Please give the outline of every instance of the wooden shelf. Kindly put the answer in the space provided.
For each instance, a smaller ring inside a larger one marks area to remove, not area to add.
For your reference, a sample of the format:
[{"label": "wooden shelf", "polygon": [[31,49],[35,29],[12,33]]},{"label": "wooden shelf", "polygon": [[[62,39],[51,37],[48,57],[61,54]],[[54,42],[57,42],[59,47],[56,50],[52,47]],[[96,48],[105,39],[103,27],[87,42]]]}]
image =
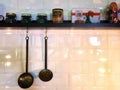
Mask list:
[{"label": "wooden shelf", "polygon": [[61,28],[70,27],[80,27],[84,28],[95,27],[113,27],[117,28],[115,27],[120,28],[120,23],[116,24],[112,23],[100,22],[102,23],[92,23],[78,24],[74,24],[69,21],[65,21],[62,23],[54,23],[51,21],[46,22],[48,23],[42,24],[38,23],[35,21],[33,21],[29,23],[25,24],[26,23],[21,23],[21,21],[17,21],[14,23],[7,23],[3,21],[4,22],[0,22],[0,27],[63,27]]}]

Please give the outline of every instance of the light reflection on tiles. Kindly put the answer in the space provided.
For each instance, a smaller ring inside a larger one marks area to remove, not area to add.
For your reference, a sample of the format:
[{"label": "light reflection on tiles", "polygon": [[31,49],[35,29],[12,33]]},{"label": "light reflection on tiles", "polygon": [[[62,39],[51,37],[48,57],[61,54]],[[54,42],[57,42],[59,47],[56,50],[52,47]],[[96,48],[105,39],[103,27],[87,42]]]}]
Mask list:
[{"label": "light reflection on tiles", "polygon": [[[74,90],[76,87],[76,90],[108,90],[117,90],[119,85],[120,77],[119,79],[120,73],[120,60],[119,62],[120,57],[119,52],[120,54],[120,42],[119,37],[120,35],[116,32],[119,32],[119,30],[115,30],[115,33],[111,30],[102,30],[97,32],[97,30],[79,30],[78,28],[75,30],[68,30],[64,31],[56,30],[49,30],[48,37],[49,37],[48,42],[48,67],[54,74],[54,75],[53,79],[49,82],[43,82],[37,77],[40,70],[44,69],[44,31],[38,30],[37,28],[34,32],[34,30],[30,29],[30,36],[29,57],[29,71],[35,74],[35,81],[33,85],[30,89],[31,90],[35,89],[37,90],[41,89],[44,90],[48,90],[46,89],[50,88],[53,90],[58,90],[63,89]],[[0,33],[0,37],[1,42],[0,47],[0,77],[2,78],[6,78],[5,80],[1,79],[5,82],[0,81],[0,86],[5,86],[0,88],[3,88],[3,90],[16,89],[21,90],[17,84],[17,77],[21,73],[25,71],[25,56],[26,58],[25,49],[25,34],[24,30],[19,31],[15,30],[15,34],[12,30],[9,31],[13,34],[4,34],[8,32],[7,30],[1,30]],[[85,32],[90,32],[91,33],[87,33]],[[113,44],[112,40],[114,40]]]}]

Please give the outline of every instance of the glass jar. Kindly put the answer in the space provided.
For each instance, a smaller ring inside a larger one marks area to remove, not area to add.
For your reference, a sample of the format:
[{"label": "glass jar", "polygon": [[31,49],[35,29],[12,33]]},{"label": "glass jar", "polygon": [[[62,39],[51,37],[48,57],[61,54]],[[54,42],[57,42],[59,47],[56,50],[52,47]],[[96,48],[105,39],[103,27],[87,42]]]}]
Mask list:
[{"label": "glass jar", "polygon": [[2,15],[0,15],[0,22],[4,21],[4,16]]},{"label": "glass jar", "polygon": [[6,17],[5,21],[8,23],[15,23],[16,21],[16,14],[14,13],[6,13]]},{"label": "glass jar", "polygon": [[52,17],[53,23],[62,23],[63,21],[63,9],[59,8],[56,8],[52,10]]},{"label": "glass jar", "polygon": [[21,16],[21,22],[23,23],[27,23],[31,22],[31,14],[27,13],[23,13]]},{"label": "glass jar", "polygon": [[40,23],[46,23],[47,21],[47,15],[43,13],[39,13],[38,15],[37,13],[37,22]]}]

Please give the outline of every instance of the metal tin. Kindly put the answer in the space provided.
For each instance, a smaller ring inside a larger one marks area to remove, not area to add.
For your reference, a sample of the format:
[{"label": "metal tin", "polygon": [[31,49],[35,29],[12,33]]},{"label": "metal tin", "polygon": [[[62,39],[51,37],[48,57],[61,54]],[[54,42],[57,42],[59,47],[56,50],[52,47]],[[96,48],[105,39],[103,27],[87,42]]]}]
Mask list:
[{"label": "metal tin", "polygon": [[56,8],[52,10],[52,17],[53,23],[62,23],[63,21],[63,9],[59,8]]},{"label": "metal tin", "polygon": [[0,15],[0,22],[3,21],[4,21],[4,16],[2,15]]},{"label": "metal tin", "polygon": [[16,14],[14,13],[6,13],[6,17],[5,21],[8,23],[15,23],[16,21]]},{"label": "metal tin", "polygon": [[40,23],[46,23],[47,21],[47,15],[43,13],[39,13],[37,16],[37,22]]},{"label": "metal tin", "polygon": [[27,13],[23,13],[21,16],[22,19],[21,20],[22,23],[27,23],[31,22],[31,14]]}]

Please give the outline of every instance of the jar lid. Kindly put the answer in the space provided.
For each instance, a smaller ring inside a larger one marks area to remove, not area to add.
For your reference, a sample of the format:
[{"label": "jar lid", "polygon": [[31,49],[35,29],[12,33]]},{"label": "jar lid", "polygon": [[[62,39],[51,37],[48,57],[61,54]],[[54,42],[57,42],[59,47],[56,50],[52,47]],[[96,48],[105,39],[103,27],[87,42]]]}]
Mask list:
[{"label": "jar lid", "polygon": [[52,10],[62,10],[63,12],[63,9],[61,8],[55,8]]},{"label": "jar lid", "polygon": [[17,17],[16,16],[16,14],[14,13],[6,13],[7,18],[9,16]]},{"label": "jar lid", "polygon": [[47,14],[45,13],[38,13],[37,16],[47,16]]},{"label": "jar lid", "polygon": [[21,17],[22,15],[22,17],[26,16],[31,17],[31,14],[29,13],[22,13]]}]

